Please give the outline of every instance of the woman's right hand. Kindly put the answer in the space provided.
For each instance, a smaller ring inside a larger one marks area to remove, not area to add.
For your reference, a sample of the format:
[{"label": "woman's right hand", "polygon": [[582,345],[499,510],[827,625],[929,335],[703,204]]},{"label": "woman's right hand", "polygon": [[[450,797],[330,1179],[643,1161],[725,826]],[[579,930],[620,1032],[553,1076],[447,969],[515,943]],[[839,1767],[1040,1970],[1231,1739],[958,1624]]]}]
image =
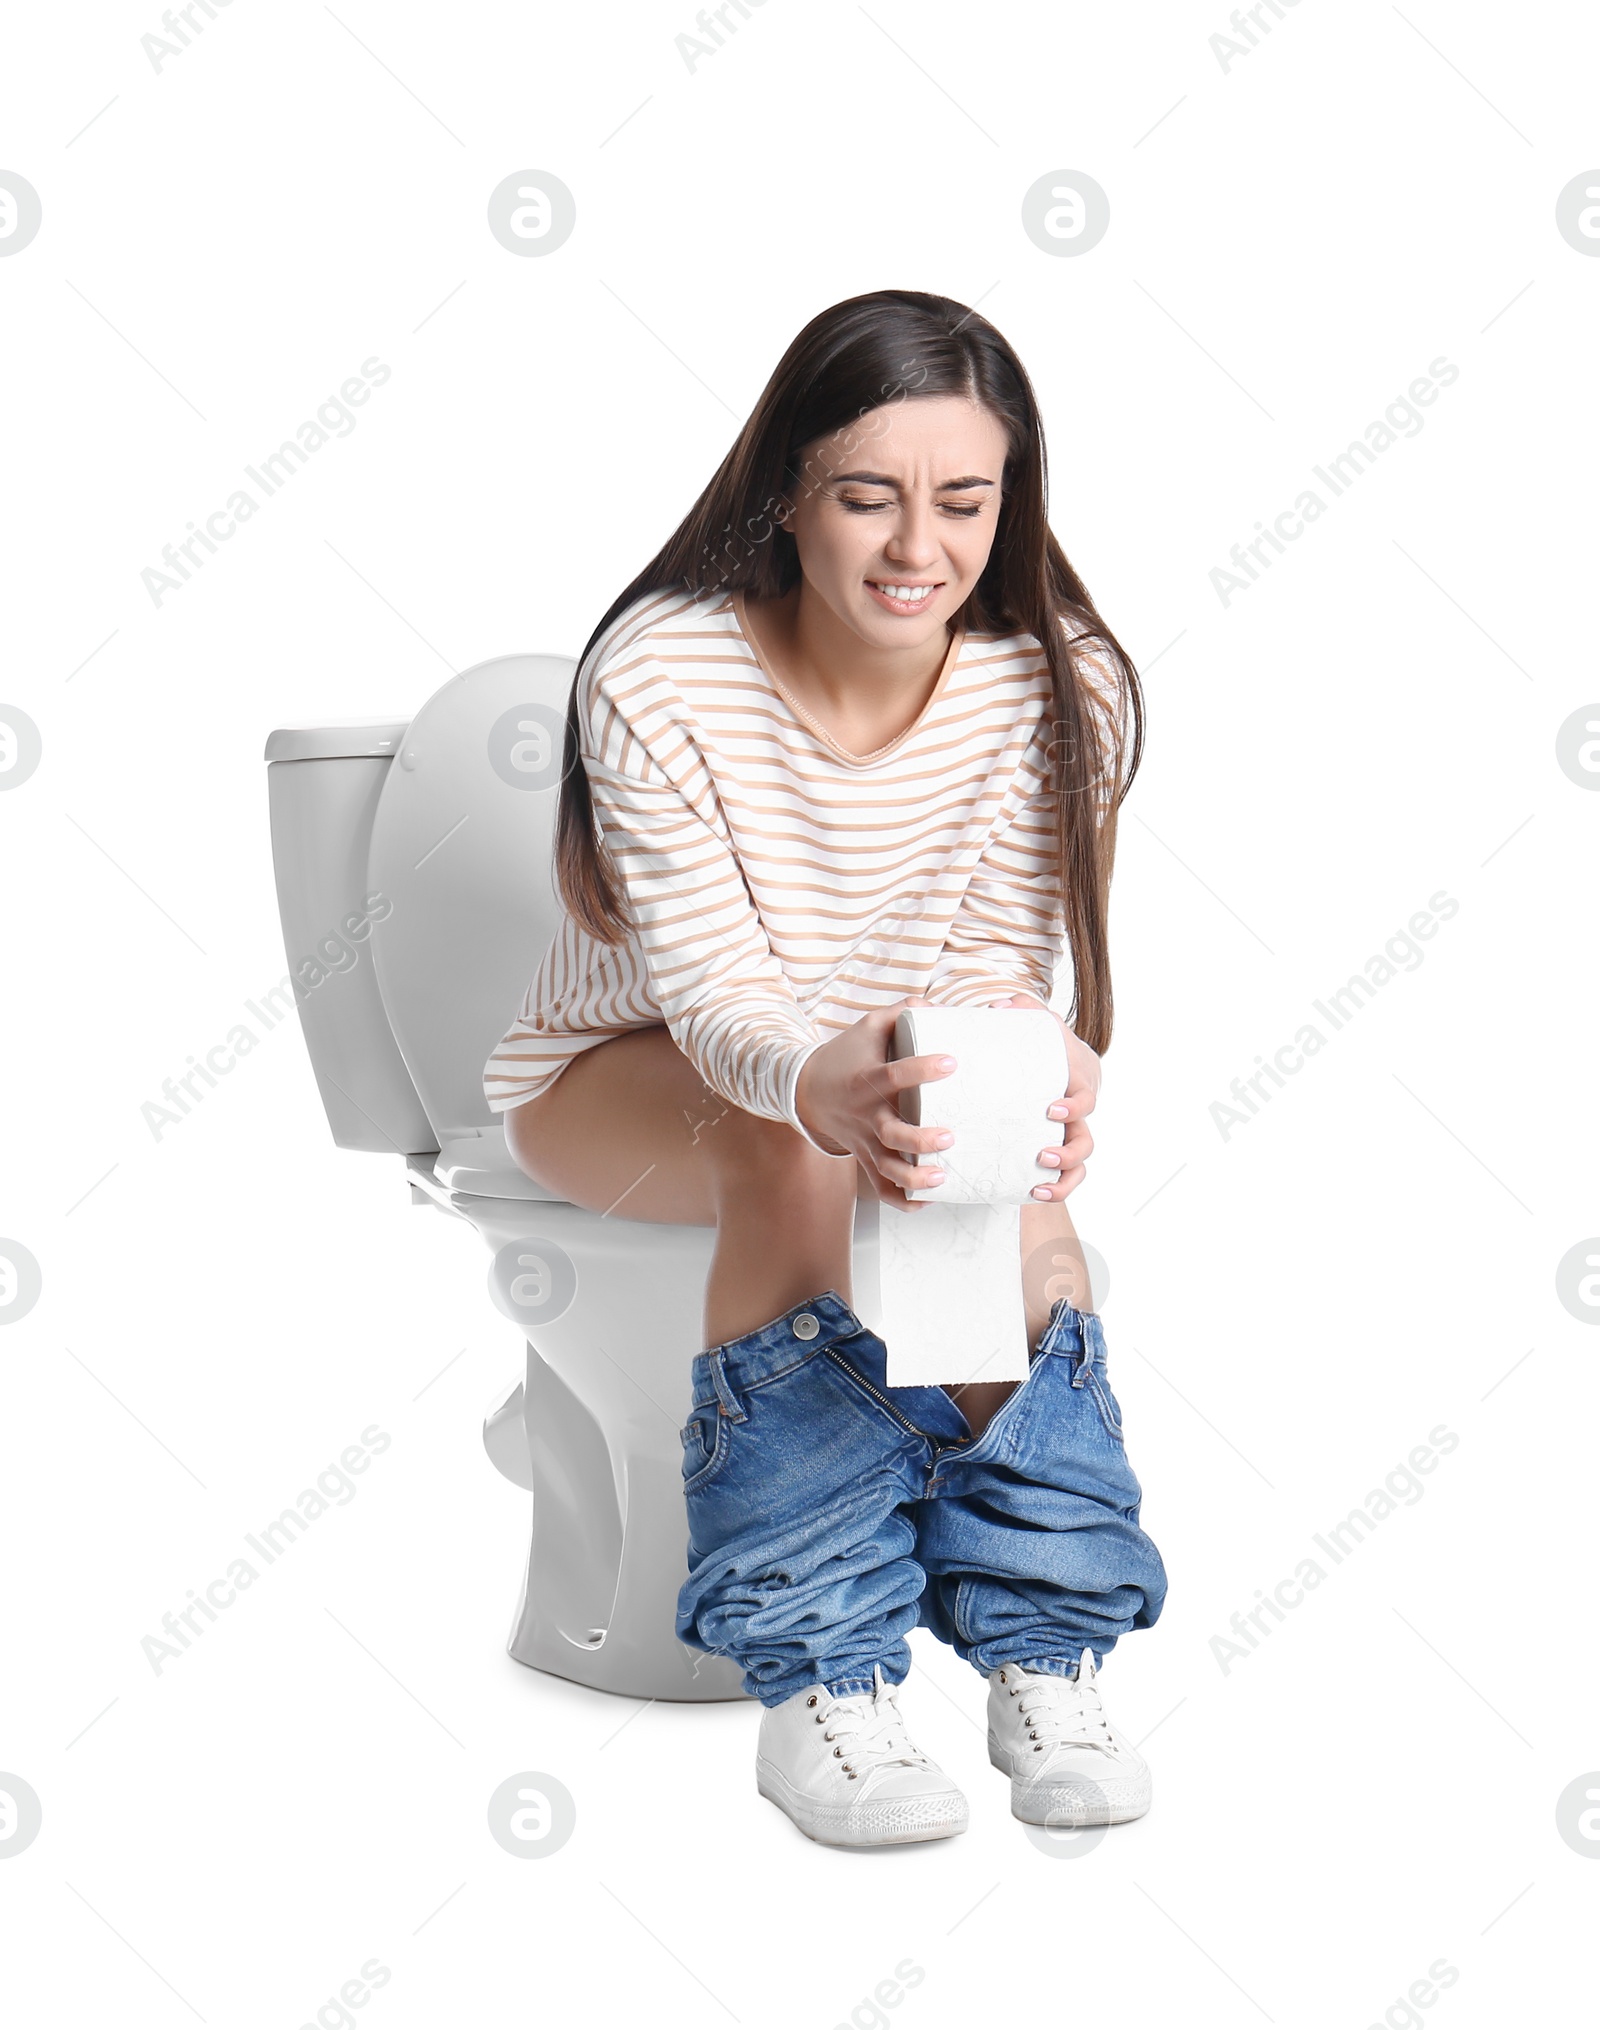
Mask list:
[{"label": "woman's right hand", "polygon": [[888,1055],[896,1016],[902,1008],[935,1005],[911,996],[872,1012],[830,1038],[805,1060],[796,1089],[796,1109],[807,1130],[821,1142],[838,1145],[833,1153],[853,1153],[864,1168],[880,1201],[919,1211],[925,1201],[908,1199],[905,1191],[939,1183],[944,1172],[918,1166],[911,1159],[915,1154],[950,1147],[954,1137],[939,1124],[915,1126],[902,1119],[896,1097],[904,1088],[935,1083],[955,1070],[955,1059],[933,1053],[891,1060]]}]

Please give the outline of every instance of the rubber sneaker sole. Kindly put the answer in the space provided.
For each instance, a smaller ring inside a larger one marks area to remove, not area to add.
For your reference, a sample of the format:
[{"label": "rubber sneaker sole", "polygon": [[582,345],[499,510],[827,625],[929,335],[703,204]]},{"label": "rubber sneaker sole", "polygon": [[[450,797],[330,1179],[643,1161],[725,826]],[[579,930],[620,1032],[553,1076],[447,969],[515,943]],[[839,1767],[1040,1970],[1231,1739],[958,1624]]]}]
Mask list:
[{"label": "rubber sneaker sole", "polygon": [[956,1789],[919,1796],[868,1800],[858,1805],[824,1806],[810,1801],[789,1782],[776,1767],[757,1758],[757,1786],[760,1794],[778,1807],[808,1837],[821,1844],[859,1847],[927,1841],[959,1835],[968,1828],[968,1804],[963,1794]]},{"label": "rubber sneaker sole", "polygon": [[987,1737],[990,1763],[1011,1779],[1012,1815],[1025,1823],[1047,1826],[1088,1826],[1122,1823],[1147,1814],[1151,1803],[1150,1774],[1120,1777],[1102,1782],[1064,1777],[1027,1781],[1018,1773],[992,1733]]}]

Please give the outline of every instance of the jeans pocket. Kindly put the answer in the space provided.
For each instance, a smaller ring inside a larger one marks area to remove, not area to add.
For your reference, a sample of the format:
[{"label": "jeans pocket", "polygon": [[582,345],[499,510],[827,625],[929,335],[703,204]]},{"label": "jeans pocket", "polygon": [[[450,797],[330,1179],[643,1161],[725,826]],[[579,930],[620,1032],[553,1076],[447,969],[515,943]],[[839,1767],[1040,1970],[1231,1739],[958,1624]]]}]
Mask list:
[{"label": "jeans pocket", "polygon": [[1088,1386],[1093,1394],[1107,1433],[1120,1444],[1125,1443],[1120,1406],[1111,1387],[1104,1362],[1084,1363]]},{"label": "jeans pocket", "polygon": [[726,1462],[729,1450],[728,1421],[714,1403],[694,1411],[680,1434],[683,1447],[683,1492],[688,1495],[707,1485]]}]

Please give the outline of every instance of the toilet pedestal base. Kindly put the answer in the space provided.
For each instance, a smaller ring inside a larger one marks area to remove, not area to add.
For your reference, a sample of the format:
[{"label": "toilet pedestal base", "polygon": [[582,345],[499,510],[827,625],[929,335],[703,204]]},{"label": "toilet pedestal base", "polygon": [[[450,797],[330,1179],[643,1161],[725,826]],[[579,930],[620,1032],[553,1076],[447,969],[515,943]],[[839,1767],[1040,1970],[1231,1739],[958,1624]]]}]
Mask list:
[{"label": "toilet pedestal base", "polygon": [[654,1447],[632,1449],[621,1464],[628,1483],[611,1502],[596,1493],[614,1486],[613,1456],[598,1425],[582,1401],[530,1343],[523,1392],[523,1420],[533,1487],[533,1525],[528,1564],[507,1650],[516,1661],[583,1684],[629,1696],[691,1702],[744,1699],[739,1669],[728,1660],[681,1645],[672,1626],[677,1592],[687,1574],[685,1520],[679,1459],[663,1455],[658,1431]]}]

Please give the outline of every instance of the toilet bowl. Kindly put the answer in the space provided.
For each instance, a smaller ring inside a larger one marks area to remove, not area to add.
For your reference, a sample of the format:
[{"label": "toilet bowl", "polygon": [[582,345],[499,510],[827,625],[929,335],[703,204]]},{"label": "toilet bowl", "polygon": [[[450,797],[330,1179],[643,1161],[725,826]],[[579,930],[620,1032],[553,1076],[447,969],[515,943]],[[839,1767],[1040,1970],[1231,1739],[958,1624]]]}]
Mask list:
[{"label": "toilet bowl", "polygon": [[[274,869],[288,961],[308,1051],[335,1144],[400,1157],[413,1199],[470,1222],[490,1248],[489,1297],[525,1339],[525,1371],[497,1396],[483,1421],[484,1446],[498,1471],[532,1495],[531,1543],[507,1649],[519,1663],[607,1691],[676,1701],[743,1698],[737,1667],[677,1641],[673,1614],[686,1567],[680,1431],[689,1408],[691,1358],[700,1350],[704,1287],[715,1239],[712,1229],[628,1220],[559,1201],[518,1168],[482,1092],[483,1065],[509,1025],[563,913],[553,880],[553,834],[573,659],[524,653],[477,664],[441,687],[409,721],[304,726],[273,731],[266,746]],[[857,1290],[875,1287],[876,1222],[858,1205],[854,1272]]]}]

